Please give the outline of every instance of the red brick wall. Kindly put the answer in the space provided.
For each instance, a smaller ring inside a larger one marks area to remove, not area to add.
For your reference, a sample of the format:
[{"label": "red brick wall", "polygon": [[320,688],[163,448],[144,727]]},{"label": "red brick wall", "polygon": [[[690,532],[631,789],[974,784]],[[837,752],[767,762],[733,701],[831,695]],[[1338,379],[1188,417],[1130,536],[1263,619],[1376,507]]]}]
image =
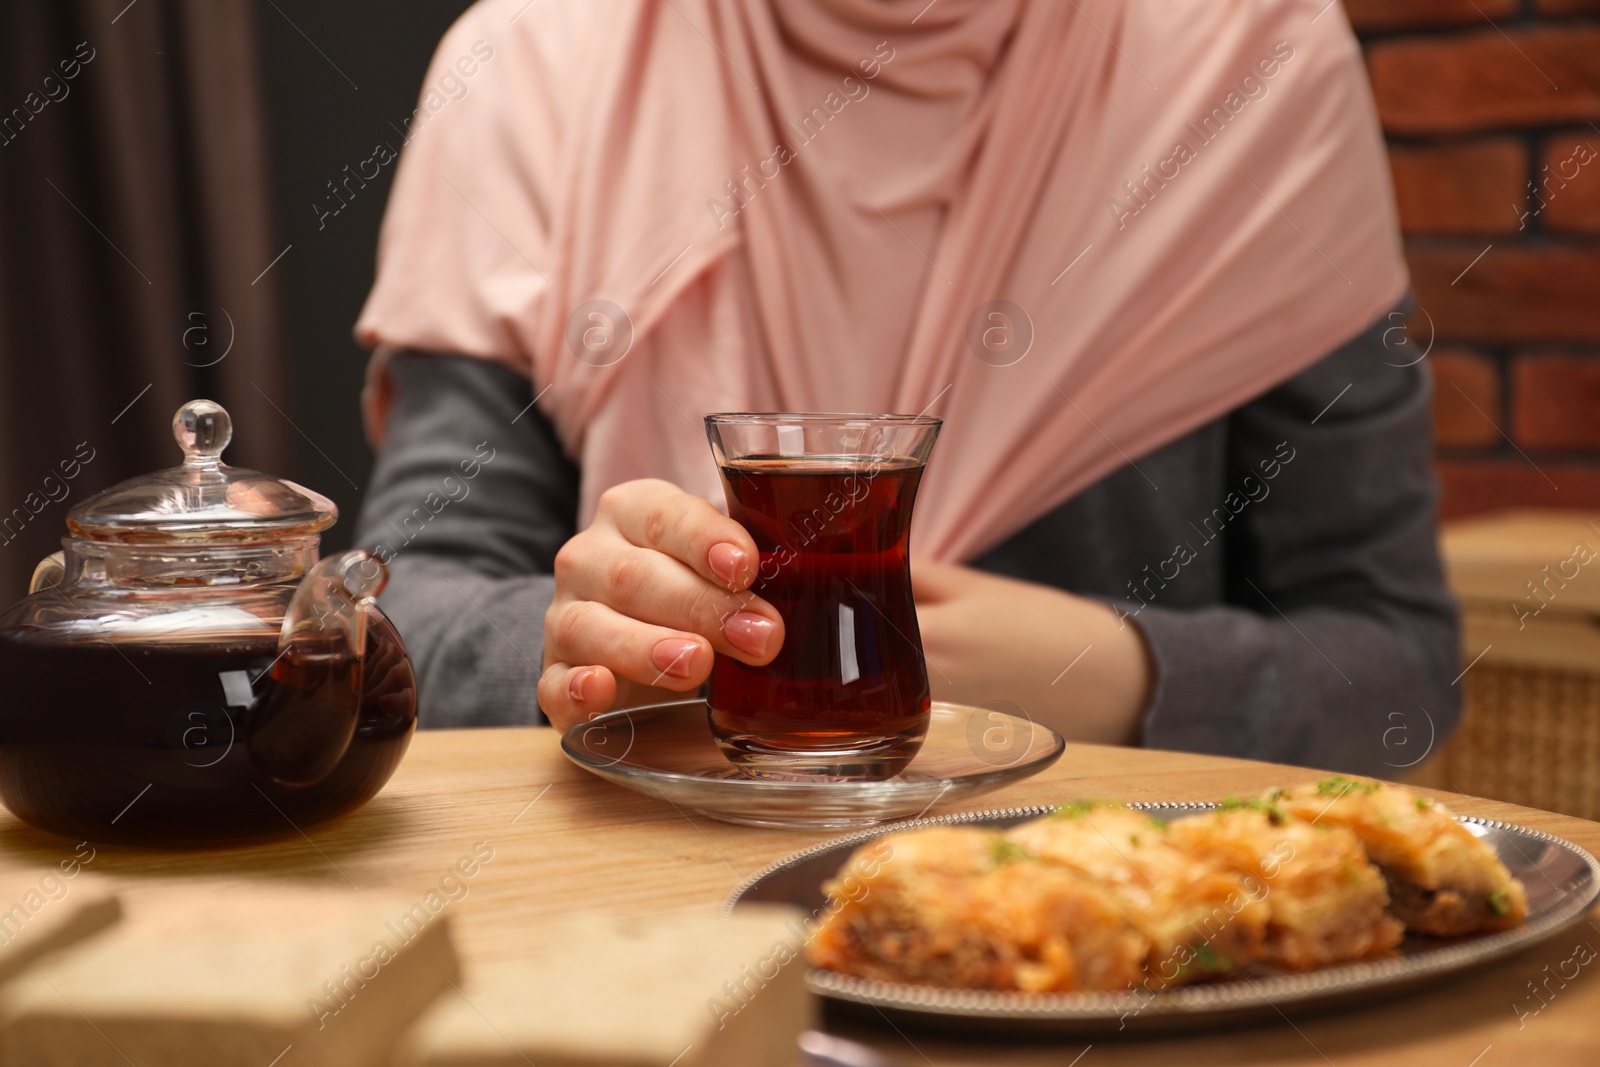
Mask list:
[{"label": "red brick wall", "polygon": [[1419,306],[1409,335],[1420,344],[1437,337],[1430,358],[1436,378],[1437,441],[1446,517],[1520,506],[1600,508],[1600,0],[1344,0],[1352,21],[1364,41],[1378,109],[1387,134],[1403,230]]}]

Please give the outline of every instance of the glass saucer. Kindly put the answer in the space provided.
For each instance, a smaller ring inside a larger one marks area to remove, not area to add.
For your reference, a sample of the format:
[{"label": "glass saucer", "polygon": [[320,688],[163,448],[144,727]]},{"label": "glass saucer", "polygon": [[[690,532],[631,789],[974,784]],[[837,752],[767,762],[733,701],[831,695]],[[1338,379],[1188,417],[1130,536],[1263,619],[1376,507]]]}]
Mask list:
[{"label": "glass saucer", "polygon": [[1009,711],[934,702],[923,747],[897,777],[875,780],[779,781],[749,777],[729,763],[712,738],[704,700],[696,699],[608,713],[572,726],[562,738],[562,750],[576,764],[616,784],[726,822],[763,827],[822,829],[854,828],[925,814],[937,804],[981,795],[1040,772],[1060,757],[1065,741],[1056,731]]}]

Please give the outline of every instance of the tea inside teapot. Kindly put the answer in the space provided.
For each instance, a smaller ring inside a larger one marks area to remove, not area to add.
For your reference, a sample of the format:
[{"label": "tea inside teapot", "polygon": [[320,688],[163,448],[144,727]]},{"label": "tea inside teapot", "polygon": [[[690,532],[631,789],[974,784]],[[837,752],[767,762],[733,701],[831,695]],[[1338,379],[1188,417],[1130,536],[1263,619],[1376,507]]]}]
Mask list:
[{"label": "tea inside teapot", "polygon": [[17,816],[39,827],[91,840],[160,843],[223,843],[296,830],[356,806],[375,794],[396,768],[416,724],[415,680],[400,637],[372,600],[387,577],[381,561],[360,550],[317,561],[318,535],[338,517],[331,501],[291,482],[228,466],[219,459],[232,434],[226,412],[207,400],[182,407],[172,425],[186,458],[181,466],[116,485],[73,508],[63,551],[40,567],[31,595],[0,617],[0,672],[9,694],[0,707],[0,798]]}]

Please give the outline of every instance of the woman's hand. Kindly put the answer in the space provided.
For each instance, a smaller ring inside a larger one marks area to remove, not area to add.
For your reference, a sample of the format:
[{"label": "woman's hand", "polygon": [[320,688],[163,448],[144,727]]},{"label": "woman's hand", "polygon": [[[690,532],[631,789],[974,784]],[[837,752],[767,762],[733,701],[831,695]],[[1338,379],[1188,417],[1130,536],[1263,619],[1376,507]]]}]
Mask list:
[{"label": "woman's hand", "polygon": [[659,687],[679,692],[695,690],[710,676],[714,651],[756,666],[770,662],[783,643],[783,621],[773,606],[747,592],[760,566],[756,546],[745,529],[704,500],[661,480],[624,482],[602,494],[592,526],[567,541],[555,558],[556,595],[544,619],[544,665],[538,688],[539,705],[559,729],[619,705],[639,702],[619,697],[619,686]]},{"label": "woman's hand", "polygon": [[913,592],[934,697],[973,706],[1000,699],[1016,702],[1033,720],[1052,726],[1071,740],[1124,744],[1135,743],[1152,682],[1148,653],[1138,629],[1120,620],[1110,607],[1042,585],[1000,577],[967,567],[914,559],[912,566]]}]

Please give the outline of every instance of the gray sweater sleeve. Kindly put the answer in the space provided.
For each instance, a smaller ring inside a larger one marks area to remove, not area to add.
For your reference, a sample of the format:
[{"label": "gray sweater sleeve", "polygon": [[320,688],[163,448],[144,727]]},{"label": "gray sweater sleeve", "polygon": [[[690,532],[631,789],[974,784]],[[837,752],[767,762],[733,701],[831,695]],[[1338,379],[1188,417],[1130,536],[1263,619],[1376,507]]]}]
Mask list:
[{"label": "gray sweater sleeve", "polygon": [[[1227,431],[1226,487],[1239,495],[1261,483],[1259,463],[1284,445],[1293,450],[1293,466],[1228,526],[1225,604],[1184,608],[1144,605],[1133,618],[1147,639],[1156,669],[1154,692],[1142,726],[1145,745],[1391,775],[1415,764],[1454,727],[1459,713],[1459,637],[1456,607],[1444,581],[1437,545],[1429,380],[1424,366],[1396,366],[1412,348],[1386,349],[1382,322],[1324,360],[1230,416]],[[1191,540],[1208,532],[1189,528],[1180,535]]]},{"label": "gray sweater sleeve", "polygon": [[389,364],[395,402],[358,524],[356,541],[390,563],[390,582],[379,602],[403,634],[418,677],[421,726],[444,727],[527,724],[541,721],[535,693],[542,659],[542,618],[554,594],[553,559],[574,530],[578,485],[577,469],[565,456],[547,420],[528,410],[532,397],[528,379],[500,365],[462,357],[400,353]]},{"label": "gray sweater sleeve", "polygon": [[[1321,362],[1221,421],[1163,450],[1173,472],[1160,476],[1166,498],[1187,482],[1192,500],[1228,507],[1228,492],[1248,494],[1261,461],[1286,445],[1295,455],[1268,495],[1224,519],[1227,534],[1185,570],[1203,571],[1225,552],[1213,591],[1195,603],[1123,603],[1150,647],[1156,680],[1141,732],[1145,745],[1381,773],[1397,773],[1450,731],[1457,715],[1458,624],[1437,555],[1427,375],[1421,369],[1389,366],[1381,323]],[[578,474],[532,401],[529,380],[501,366],[461,357],[401,354],[390,364],[396,402],[359,525],[358,542],[391,560],[392,580],[381,601],[403,633],[418,673],[423,725],[434,727],[540,722],[535,696],[554,554],[575,529]],[[1009,573],[1112,600],[1144,551],[1120,551],[1142,525],[1160,546],[1205,535],[1187,505],[1130,510],[1146,487],[1132,471],[1115,475],[1018,541]],[[1076,576],[1052,575],[1052,561],[1082,563]]]}]

